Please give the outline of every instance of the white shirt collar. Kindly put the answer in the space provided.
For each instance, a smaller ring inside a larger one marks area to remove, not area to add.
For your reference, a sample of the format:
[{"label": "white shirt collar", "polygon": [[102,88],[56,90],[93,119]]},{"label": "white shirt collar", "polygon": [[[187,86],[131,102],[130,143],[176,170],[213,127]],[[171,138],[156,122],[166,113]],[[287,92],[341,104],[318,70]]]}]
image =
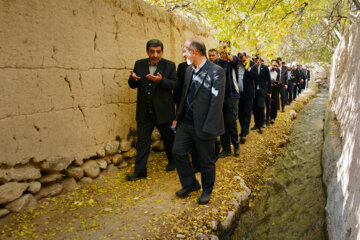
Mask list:
[{"label": "white shirt collar", "polygon": [[206,58],[198,67],[199,68],[195,68],[195,67],[193,64],[192,67],[195,73],[197,73],[205,64],[207,60]]}]

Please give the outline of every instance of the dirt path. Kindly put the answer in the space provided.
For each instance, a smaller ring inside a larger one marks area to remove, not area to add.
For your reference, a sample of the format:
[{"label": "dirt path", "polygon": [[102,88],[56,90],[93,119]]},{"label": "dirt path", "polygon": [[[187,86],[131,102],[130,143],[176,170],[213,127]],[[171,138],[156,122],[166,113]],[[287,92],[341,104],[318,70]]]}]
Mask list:
[{"label": "dirt path", "polygon": [[[221,223],[226,219],[229,211],[234,211],[238,209],[236,192],[240,193],[244,190],[240,185],[239,177],[243,178],[246,184],[252,191],[252,198],[264,185],[264,170],[282,150],[288,140],[292,124],[289,115],[289,107],[284,114],[280,112],[275,124],[266,128],[264,134],[253,131],[248,136],[245,144],[241,145],[241,157],[229,157],[219,160],[216,164],[216,181],[210,204],[203,206],[199,206],[196,201],[202,192],[199,191],[192,194],[186,199],[176,199],[175,192],[181,188],[176,171],[170,172],[165,172],[166,157],[164,153],[152,153],[149,158],[147,179],[143,179],[135,182],[128,182],[124,179],[126,174],[133,171],[133,166],[108,172],[102,172],[100,177],[92,184],[70,193],[52,198],[41,200],[39,208],[23,214],[13,214],[4,218],[0,219],[0,239],[162,239],[195,239],[198,233],[222,235]],[[217,231],[213,230],[212,221],[217,223]],[[200,183],[200,174],[196,175]]]}]

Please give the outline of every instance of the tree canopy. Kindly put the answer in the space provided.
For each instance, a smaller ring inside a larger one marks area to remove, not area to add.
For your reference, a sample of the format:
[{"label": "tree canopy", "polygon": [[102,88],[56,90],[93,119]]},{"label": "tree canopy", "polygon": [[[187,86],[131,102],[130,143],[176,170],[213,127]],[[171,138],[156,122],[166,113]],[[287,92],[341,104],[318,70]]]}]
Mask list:
[{"label": "tree canopy", "polygon": [[199,23],[207,24],[218,30],[217,37],[221,40],[230,40],[233,46],[238,50],[248,49],[253,53],[257,53],[262,55],[266,55],[270,58],[278,56],[283,56],[289,59],[314,60],[326,63],[330,61],[332,53],[338,42],[345,30],[356,18],[356,13],[360,8],[359,0],[147,0],[154,4],[166,8],[168,11],[181,13],[196,19]]}]

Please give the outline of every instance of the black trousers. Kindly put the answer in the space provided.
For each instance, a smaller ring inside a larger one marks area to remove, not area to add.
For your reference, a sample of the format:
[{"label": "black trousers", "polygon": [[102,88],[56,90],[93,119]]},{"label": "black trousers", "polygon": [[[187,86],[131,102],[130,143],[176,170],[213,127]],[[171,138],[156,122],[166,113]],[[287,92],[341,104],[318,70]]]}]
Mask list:
[{"label": "black trousers", "polygon": [[137,143],[137,153],[135,165],[135,173],[142,174],[147,173],[147,160],[150,152],[151,138],[152,133],[155,125],[161,134],[165,149],[168,160],[169,163],[173,163],[172,150],[173,143],[174,139],[174,133],[170,127],[172,123],[171,122],[163,124],[157,124],[155,116],[152,114],[147,114],[143,122],[137,122],[137,136],[138,134]]},{"label": "black trousers", "polygon": [[198,159],[200,167],[202,188],[203,188],[203,193],[209,194],[212,192],[215,180],[215,139],[205,140],[198,138],[195,132],[193,124],[184,122],[180,122],[178,125],[177,130],[174,141],[173,152],[175,163],[179,177],[182,187],[187,187],[192,185],[196,183],[196,180],[192,165],[191,164],[189,158],[189,154],[192,150],[193,147],[195,147],[198,154]]},{"label": "black trousers", "polygon": [[231,139],[231,143],[235,146],[239,146],[239,140],[237,124],[236,119],[237,121],[238,115],[238,105],[239,99],[227,98],[224,101],[223,109],[223,113],[225,126],[225,132],[224,134],[220,136],[221,145],[223,149],[223,151],[231,152],[231,148],[230,141]]},{"label": "black trousers", "polygon": [[294,84],[293,82],[289,80],[288,82],[288,86],[287,93],[288,104],[291,104],[293,97]]},{"label": "black trousers", "polygon": [[266,96],[265,103],[265,121],[267,125],[269,123],[271,108],[271,98],[270,100],[269,96]]},{"label": "black trousers", "polygon": [[262,96],[260,90],[256,90],[255,95],[255,97],[253,105],[253,110],[255,125],[258,128],[263,127],[265,116],[264,112],[265,102],[265,96]]},{"label": "black trousers", "polygon": [[287,94],[288,96],[287,92],[287,88],[286,90],[284,86],[281,86],[280,92],[280,96],[281,108],[282,111],[285,110],[285,106],[287,103],[287,97],[288,99]]},{"label": "black trousers", "polygon": [[294,83],[293,96],[293,100],[295,100],[297,95],[298,89],[298,85]]},{"label": "black trousers", "polygon": [[277,116],[277,114],[279,107],[279,100],[280,90],[280,86],[279,86],[274,87],[273,85],[272,89],[272,93],[270,109],[270,118],[275,120]]},{"label": "black trousers", "polygon": [[241,128],[241,132],[240,135],[242,137],[246,137],[249,132],[250,125],[251,119],[251,113],[253,105],[253,98],[250,98],[241,96],[239,100],[238,116]]}]

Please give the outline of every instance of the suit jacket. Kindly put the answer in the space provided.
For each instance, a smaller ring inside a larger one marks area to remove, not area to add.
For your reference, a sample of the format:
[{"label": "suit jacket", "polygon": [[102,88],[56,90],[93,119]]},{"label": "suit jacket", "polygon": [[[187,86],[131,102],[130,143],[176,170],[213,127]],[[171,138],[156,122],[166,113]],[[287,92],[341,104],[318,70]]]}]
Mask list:
[{"label": "suit jacket", "polygon": [[[148,107],[148,100],[149,96],[148,91],[150,94],[153,110],[158,124],[167,123],[173,121],[175,116],[174,102],[173,99],[172,90],[179,88],[179,83],[176,74],[176,68],[174,63],[165,59],[161,59],[158,64],[155,74],[160,73],[162,76],[162,80],[158,83],[153,82],[145,77],[149,72],[149,59],[147,58],[136,61],[133,71],[141,78],[137,81],[133,80],[130,75],[128,82],[130,88],[138,88],[137,95],[136,120],[141,122],[144,121]],[[149,83],[151,83],[151,87],[149,87]]]},{"label": "suit jacket", "polygon": [[[223,69],[215,64],[211,63],[208,59],[206,62],[201,71],[205,71],[206,73],[199,87],[196,89],[192,106],[193,112],[193,121],[196,134],[200,139],[207,140],[215,139],[217,136],[221,135],[225,132],[223,115],[222,111],[223,107],[225,92],[225,73]],[[188,67],[185,74],[185,80],[179,108],[176,115],[176,120],[180,123],[185,114],[184,106],[186,98],[192,79],[192,75],[193,71],[192,67]]]},{"label": "suit jacket", "polygon": [[183,62],[179,64],[177,70],[177,75],[179,83],[179,87],[178,89],[173,91],[174,99],[174,101],[178,108],[181,99],[182,91],[185,79],[185,75],[186,69],[187,69],[189,65],[188,66],[187,62]]},{"label": "suit jacket", "polygon": [[255,67],[255,63],[251,62],[251,67],[250,71],[246,70],[245,69],[243,81],[244,91],[240,93],[240,97],[243,98],[255,98],[255,79],[257,75],[256,68]]},{"label": "suit jacket", "polygon": [[[256,74],[255,83],[255,90],[258,84],[262,96],[266,97],[269,92],[271,95],[271,81],[270,72],[268,67],[262,64],[259,66],[255,65]],[[260,66],[260,74],[258,74],[258,69]]]},{"label": "suit jacket", "polygon": [[288,85],[288,76],[287,67],[285,66],[281,66],[281,69],[280,82],[282,86],[283,88],[283,86]]}]

